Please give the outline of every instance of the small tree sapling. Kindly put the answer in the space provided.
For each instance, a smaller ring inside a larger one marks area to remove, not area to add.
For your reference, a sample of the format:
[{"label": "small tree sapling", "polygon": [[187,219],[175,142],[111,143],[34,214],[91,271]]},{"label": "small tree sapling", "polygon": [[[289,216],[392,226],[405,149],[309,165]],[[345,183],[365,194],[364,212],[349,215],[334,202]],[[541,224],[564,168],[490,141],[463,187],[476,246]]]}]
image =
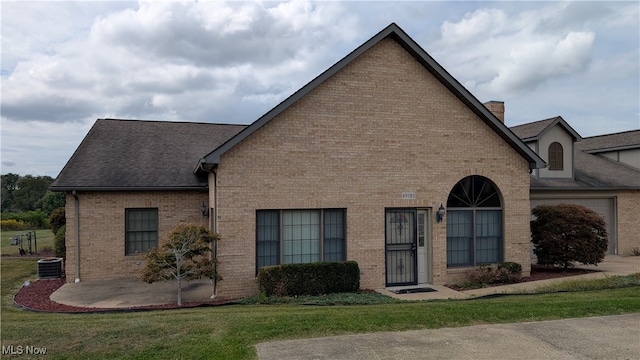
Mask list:
[{"label": "small tree sapling", "polygon": [[140,277],[142,281],[149,283],[164,281],[175,280],[177,289],[177,304],[182,306],[182,282],[192,280],[204,278],[214,279],[216,281],[221,280],[216,270],[216,259],[212,256],[213,243],[220,239],[218,235],[202,226],[190,225],[178,225],[169,234],[166,242],[160,248],[153,248],[145,253],[145,266]]}]

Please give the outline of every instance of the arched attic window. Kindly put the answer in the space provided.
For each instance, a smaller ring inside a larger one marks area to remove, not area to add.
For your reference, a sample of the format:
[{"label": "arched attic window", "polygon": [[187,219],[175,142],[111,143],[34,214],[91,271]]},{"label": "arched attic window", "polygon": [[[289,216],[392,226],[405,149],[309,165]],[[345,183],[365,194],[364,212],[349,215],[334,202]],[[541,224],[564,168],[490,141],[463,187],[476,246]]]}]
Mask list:
[{"label": "arched attic window", "polygon": [[501,197],[496,186],[488,179],[481,176],[468,176],[457,183],[450,193],[447,202],[447,267],[466,267],[489,263],[503,262],[503,238],[502,233],[503,225],[502,204]]},{"label": "arched attic window", "polygon": [[548,152],[549,170],[563,170],[563,148],[561,144],[557,142],[554,142],[549,145]]}]

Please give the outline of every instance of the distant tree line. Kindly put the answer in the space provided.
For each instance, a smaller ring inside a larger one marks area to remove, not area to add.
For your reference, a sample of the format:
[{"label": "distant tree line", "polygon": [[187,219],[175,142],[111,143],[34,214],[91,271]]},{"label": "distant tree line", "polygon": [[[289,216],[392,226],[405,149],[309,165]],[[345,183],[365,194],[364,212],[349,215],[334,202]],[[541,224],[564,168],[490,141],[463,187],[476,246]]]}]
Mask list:
[{"label": "distant tree line", "polygon": [[4,219],[8,213],[24,213],[28,212],[41,211],[45,217],[51,216],[52,211],[59,207],[65,206],[65,194],[60,192],[53,192],[48,190],[54,179],[48,176],[33,176],[31,175],[21,176],[17,174],[9,173],[0,175],[1,193],[1,211]]}]

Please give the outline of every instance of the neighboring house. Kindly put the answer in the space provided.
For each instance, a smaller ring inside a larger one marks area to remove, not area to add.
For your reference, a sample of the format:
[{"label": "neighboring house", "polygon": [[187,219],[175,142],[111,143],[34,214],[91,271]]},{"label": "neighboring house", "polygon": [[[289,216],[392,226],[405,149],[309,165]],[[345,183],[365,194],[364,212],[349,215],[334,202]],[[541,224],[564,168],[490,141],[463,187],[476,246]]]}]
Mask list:
[{"label": "neighboring house", "polygon": [[[98,120],[53,184],[52,189],[67,192],[67,277],[76,281],[108,279],[137,276],[144,250],[157,245],[174,225],[185,222],[208,225],[222,236],[216,252],[223,281],[219,283],[218,296],[230,298],[257,293],[256,273],[260,266],[300,262],[354,260],[361,266],[361,288],[427,283],[442,284],[459,280],[466,270],[483,263],[513,261],[522,264],[525,277],[530,272],[530,172],[545,167],[545,162],[396,25],[390,25],[249,126],[112,120]],[[199,209],[204,203],[207,217],[203,218]]]},{"label": "neighboring house", "polygon": [[531,182],[531,209],[541,204],[573,203],[588,206],[606,219],[609,238],[608,254],[631,255],[633,248],[640,248],[640,130],[583,138],[560,116],[514,127],[510,129],[549,164],[547,168],[534,170]]}]

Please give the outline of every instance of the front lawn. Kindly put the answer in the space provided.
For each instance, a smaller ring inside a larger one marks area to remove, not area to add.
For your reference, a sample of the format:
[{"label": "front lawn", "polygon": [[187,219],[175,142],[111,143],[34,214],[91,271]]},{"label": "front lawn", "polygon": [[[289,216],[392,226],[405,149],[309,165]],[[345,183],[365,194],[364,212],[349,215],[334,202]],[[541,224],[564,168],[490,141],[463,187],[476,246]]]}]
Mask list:
[{"label": "front lawn", "polygon": [[28,312],[12,306],[12,297],[26,279],[34,279],[35,271],[33,259],[2,259],[2,316],[1,331],[3,347],[30,346],[45,348],[50,358],[81,359],[252,359],[256,357],[254,344],[265,341],[383,331],[393,331],[474,325],[478,324],[532,321],[577,317],[609,315],[640,312],[640,288],[637,284],[623,288],[502,297],[482,300],[411,302],[366,305],[314,306],[297,304],[241,305],[175,310],[104,314],[53,314]]}]

